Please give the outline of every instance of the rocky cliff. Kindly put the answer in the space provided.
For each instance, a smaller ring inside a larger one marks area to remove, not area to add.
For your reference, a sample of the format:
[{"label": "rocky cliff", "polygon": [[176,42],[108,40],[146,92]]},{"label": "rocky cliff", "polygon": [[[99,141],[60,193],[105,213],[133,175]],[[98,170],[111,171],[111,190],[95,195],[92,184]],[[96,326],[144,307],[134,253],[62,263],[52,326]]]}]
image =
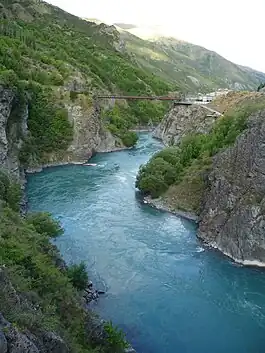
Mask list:
[{"label": "rocky cliff", "polygon": [[16,90],[12,89],[7,89],[1,86],[0,87],[0,167],[3,167],[10,171],[18,179],[23,171],[21,170],[18,155],[23,139],[27,134],[27,127],[28,107],[26,102],[20,100]]},{"label": "rocky cliff", "polygon": [[58,336],[52,332],[44,332],[37,337],[29,332],[22,333],[14,326],[3,317],[0,312],[0,353],[39,353],[43,352],[48,353],[65,353],[69,352],[69,349],[64,341]]},{"label": "rocky cliff", "polygon": [[161,122],[155,130],[153,135],[157,138],[162,140],[165,145],[175,145],[179,143],[182,138],[192,133],[206,133],[209,131],[219,115],[209,110],[203,106],[195,105],[174,105],[165,116]]},{"label": "rocky cliff", "polygon": [[[41,169],[46,166],[76,162],[83,162],[89,159],[95,152],[107,152],[117,150],[124,147],[120,139],[116,138],[104,127],[100,117],[100,106],[93,103],[92,99],[87,105],[88,98],[81,94],[74,102],[69,99],[62,102],[68,113],[68,117],[73,129],[73,138],[67,149],[49,153],[45,155],[42,163],[32,160],[27,171],[35,171]],[[30,132],[27,125],[28,113],[28,103],[27,99],[21,97],[16,89],[10,89],[0,86],[0,165],[8,170],[17,177],[24,177],[23,167],[21,169],[19,158],[19,152],[23,142]]]},{"label": "rocky cliff", "polygon": [[[201,107],[174,107],[167,115],[155,131],[155,136],[162,139],[166,144],[172,142],[179,147],[171,147],[153,156],[150,162],[145,166],[141,168],[137,180],[137,185],[144,193],[158,198],[153,200],[149,197],[147,201],[159,208],[163,208],[172,212],[198,221],[198,236],[208,244],[218,249],[238,262],[247,265],[254,265],[265,266],[265,144],[265,103],[264,94],[244,94],[239,95],[240,103],[236,108],[228,110],[222,118],[210,120],[206,118]],[[188,135],[188,139],[182,139]]]},{"label": "rocky cliff", "polygon": [[201,219],[198,233],[199,237],[229,256],[238,261],[244,264],[265,265],[265,146],[265,110],[250,117],[248,123],[248,129],[239,136],[234,145],[219,153],[214,157],[212,171],[208,174],[202,207]]},{"label": "rocky cliff", "polygon": [[103,125],[100,115],[100,106],[93,101],[89,106],[84,105],[81,97],[73,103],[66,104],[69,120],[73,125],[74,133],[73,140],[66,152],[66,156],[71,158],[72,155],[75,160],[86,160],[91,157],[92,154],[98,152],[108,152],[123,148],[124,146],[120,139],[114,137]]}]

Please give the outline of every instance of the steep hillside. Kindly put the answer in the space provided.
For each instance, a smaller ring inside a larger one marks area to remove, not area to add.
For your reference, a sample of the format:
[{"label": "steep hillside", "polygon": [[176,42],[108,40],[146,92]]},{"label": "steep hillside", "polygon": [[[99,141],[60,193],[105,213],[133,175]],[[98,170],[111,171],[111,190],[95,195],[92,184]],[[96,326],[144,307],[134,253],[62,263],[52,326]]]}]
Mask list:
[{"label": "steep hillside", "polygon": [[62,229],[57,221],[53,221],[48,214],[42,213],[27,214],[24,218],[19,213],[21,194],[20,185],[16,183],[8,173],[0,171],[0,353],[7,353],[122,353],[126,352],[135,353],[124,341],[124,336],[109,323],[104,322],[97,317],[88,309],[84,290],[87,289],[88,280],[84,265],[76,265],[68,267],[60,257],[58,250],[50,241],[51,237],[56,237],[62,234]]},{"label": "steep hillside", "polygon": [[116,102],[115,107],[110,100],[96,102],[94,98],[98,93],[149,94],[164,94],[173,88],[150,72],[140,69],[124,49],[124,44],[114,26],[99,25],[80,19],[44,2],[33,0],[10,1],[0,3],[0,85],[7,87],[18,87],[21,97],[29,102],[29,119],[28,124],[30,132],[23,149],[23,161],[28,160],[34,165],[52,162],[88,159],[94,151],[108,151],[132,145],[136,142],[136,135],[128,130],[138,124],[147,124],[151,116],[156,123],[162,117],[166,108],[166,104],[157,102]]},{"label": "steep hillside", "polygon": [[265,74],[233,63],[214,52],[193,44],[170,37],[166,37],[163,33],[156,32],[156,29],[145,27],[143,28],[132,25],[120,24],[115,24],[120,31],[128,50],[135,55],[135,60],[142,66],[150,69],[162,78],[174,83],[179,88],[186,91],[206,91],[220,87],[240,90],[244,89],[251,90],[256,90],[259,84],[264,81]]}]

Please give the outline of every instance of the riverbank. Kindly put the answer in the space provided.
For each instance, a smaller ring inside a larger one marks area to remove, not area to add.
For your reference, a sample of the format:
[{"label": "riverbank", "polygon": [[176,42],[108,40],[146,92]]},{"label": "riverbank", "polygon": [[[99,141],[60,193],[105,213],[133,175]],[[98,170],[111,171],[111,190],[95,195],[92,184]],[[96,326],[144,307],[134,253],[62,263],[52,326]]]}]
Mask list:
[{"label": "riverbank", "polygon": [[[102,290],[95,287],[91,281],[88,281],[87,285],[84,291],[80,292],[80,303],[83,309],[86,314],[87,320],[87,326],[86,333],[96,345],[104,347],[109,344],[109,337],[117,334],[117,339],[122,340],[123,335],[119,333],[119,328],[113,327],[110,332],[108,331],[109,321],[102,319],[101,315],[96,312],[95,305],[97,306],[100,299],[100,295],[106,294],[105,290]],[[31,174],[39,173],[44,169],[59,166],[74,165],[78,165],[82,166],[87,160],[80,161],[62,162],[47,164],[37,168],[28,170],[27,169],[26,173]],[[55,261],[56,265],[60,270],[67,271],[68,267],[66,263],[64,258],[60,254],[59,248],[55,245],[50,243],[50,245],[55,251],[57,255]],[[121,352],[128,353],[137,353],[130,343],[124,338],[124,345],[127,345]],[[28,206],[28,200],[26,200],[26,208],[25,215],[29,211]],[[24,189],[23,191],[24,199],[27,199],[27,195]],[[129,148],[123,148],[118,150],[118,152],[123,150],[127,150]],[[103,153],[117,152],[117,149],[116,151],[109,151]],[[25,185],[27,182],[27,176],[25,179]]]},{"label": "riverbank", "polygon": [[118,152],[131,149],[134,147],[121,147],[123,148],[118,148],[113,150],[100,152],[97,152],[86,159],[74,160],[65,161],[61,161],[43,164],[35,167],[30,167],[25,170],[26,173],[29,174],[39,173],[45,169],[54,167],[72,165],[83,165],[86,163],[93,157],[98,153],[106,153]]},{"label": "riverbank", "polygon": [[[147,204],[151,207],[155,208],[162,211],[168,212],[174,215],[196,223],[197,224],[198,224],[200,219],[199,216],[193,213],[183,211],[179,210],[174,210],[168,205],[160,198],[156,199],[152,199],[149,195],[143,198],[145,204]],[[199,237],[198,233],[195,235],[202,241],[204,245],[210,249],[212,248],[213,249],[218,250],[221,254],[230,259],[234,262],[243,266],[249,267],[260,268],[265,268],[265,263],[263,262],[252,260],[241,260],[232,256],[232,255],[225,251],[215,243],[209,243],[207,242],[203,239]]]},{"label": "riverbank", "polygon": [[153,199],[149,196],[145,196],[147,197],[144,197],[144,203],[148,204],[150,206],[162,211],[168,212],[175,215],[197,223],[199,222],[199,218],[197,215],[190,212],[187,212],[179,210],[175,210],[173,209],[162,200],[162,198]]},{"label": "riverbank", "polygon": [[228,258],[234,262],[235,263],[241,265],[245,267],[257,268],[264,269],[265,267],[265,263],[263,262],[258,261],[254,260],[243,260],[233,257],[232,255],[225,251],[215,243],[209,243],[207,242],[203,239],[198,236],[198,233],[197,235],[198,239],[200,239],[206,247],[210,248],[211,249],[218,250],[223,256]]}]

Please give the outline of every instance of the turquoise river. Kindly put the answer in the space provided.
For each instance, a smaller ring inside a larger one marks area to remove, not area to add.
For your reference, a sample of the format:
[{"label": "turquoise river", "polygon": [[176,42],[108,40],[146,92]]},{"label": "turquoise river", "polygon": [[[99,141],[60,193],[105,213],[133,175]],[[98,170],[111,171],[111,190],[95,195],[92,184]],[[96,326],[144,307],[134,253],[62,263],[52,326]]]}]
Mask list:
[{"label": "turquoise river", "polygon": [[153,153],[162,148],[161,144],[146,133],[140,133],[138,145],[131,150],[96,155],[92,160],[98,166],[90,167],[78,165],[51,168],[33,175],[29,175],[27,189],[30,209],[36,211],[48,211],[61,221],[66,233],[55,241],[67,263],[85,261],[91,278],[100,290],[105,288],[107,292],[94,307],[103,318],[110,319],[124,330],[138,353],[265,353],[265,272],[258,269],[240,267],[216,251],[205,248],[196,237],[196,226],[192,223],[165,212],[158,211],[141,202],[134,185],[139,166],[147,161]]}]

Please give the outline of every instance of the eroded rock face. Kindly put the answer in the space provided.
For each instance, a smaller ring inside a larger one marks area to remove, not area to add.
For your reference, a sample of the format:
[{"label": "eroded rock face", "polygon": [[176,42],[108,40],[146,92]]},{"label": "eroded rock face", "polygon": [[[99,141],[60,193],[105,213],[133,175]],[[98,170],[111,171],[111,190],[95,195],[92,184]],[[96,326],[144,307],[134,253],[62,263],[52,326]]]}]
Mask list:
[{"label": "eroded rock face", "polygon": [[234,259],[245,264],[250,264],[265,265],[265,111],[263,111],[249,118],[249,128],[238,137],[234,145],[224,151],[217,154],[214,159],[213,164],[213,168],[208,177],[207,184],[208,184],[204,194],[203,209],[198,236],[208,243]]},{"label": "eroded rock face", "polygon": [[26,101],[22,102],[19,99],[16,90],[8,89],[0,86],[0,166],[6,169],[14,176],[22,181],[24,185],[24,173],[20,166],[19,157],[19,150],[21,147],[23,138],[27,135],[28,130],[27,129],[28,106]]},{"label": "eroded rock face", "polygon": [[162,121],[154,131],[154,137],[161,139],[164,143],[166,145],[178,144],[182,138],[189,134],[194,133],[207,133],[211,128],[218,116],[212,112],[201,106],[197,105],[175,105],[165,116]]},{"label": "eroded rock face", "polygon": [[76,103],[67,106],[68,114],[70,120],[73,124],[74,128],[74,137],[72,142],[70,146],[66,152],[72,154],[78,159],[89,159],[94,152],[107,152],[115,150],[123,146],[116,141],[116,140],[111,134],[111,133],[104,128],[100,119],[100,111],[98,106],[92,105],[85,110],[80,104]]},{"label": "eroded rock face", "polygon": [[[26,101],[21,101],[15,89],[7,89],[0,85],[0,168],[6,169],[15,179],[21,183],[22,190],[25,187],[26,181],[24,170],[20,165],[19,156],[19,151],[26,136],[28,132],[27,124],[28,114],[28,105]],[[21,211],[25,213],[26,207],[26,198],[24,193],[21,202]]]},{"label": "eroded rock face", "polygon": [[[100,107],[91,101],[89,105],[82,96],[73,102],[70,100],[64,103],[68,112],[68,116],[74,130],[73,139],[66,151],[59,151],[55,153],[51,153],[45,157],[46,162],[42,165],[31,166],[28,171],[35,171],[47,166],[65,164],[72,162],[83,162],[87,160],[96,152],[108,152],[120,149],[124,147],[120,140],[116,138],[104,127],[100,117]],[[27,121],[28,117],[28,103],[20,101],[16,91],[0,86],[0,166],[8,170],[12,174],[24,182],[24,170],[20,167],[19,156],[19,151],[22,145],[22,141],[28,133]],[[80,84],[80,89],[84,87]]]},{"label": "eroded rock face", "polygon": [[103,125],[100,119],[100,109],[96,104],[92,104],[86,107],[78,100],[71,103],[66,103],[65,106],[68,112],[68,117],[73,126],[73,139],[67,150],[55,152],[45,156],[46,162],[41,165],[32,166],[27,169],[27,172],[37,172],[46,167],[58,165],[63,165],[71,163],[84,163],[93,156],[96,152],[109,152],[118,150],[124,148],[123,144],[119,139],[114,137]]},{"label": "eroded rock face", "polygon": [[65,342],[59,336],[52,332],[39,333],[39,336],[34,335],[28,331],[24,333],[20,331],[4,318],[0,312],[0,353],[68,353],[69,350]]}]

